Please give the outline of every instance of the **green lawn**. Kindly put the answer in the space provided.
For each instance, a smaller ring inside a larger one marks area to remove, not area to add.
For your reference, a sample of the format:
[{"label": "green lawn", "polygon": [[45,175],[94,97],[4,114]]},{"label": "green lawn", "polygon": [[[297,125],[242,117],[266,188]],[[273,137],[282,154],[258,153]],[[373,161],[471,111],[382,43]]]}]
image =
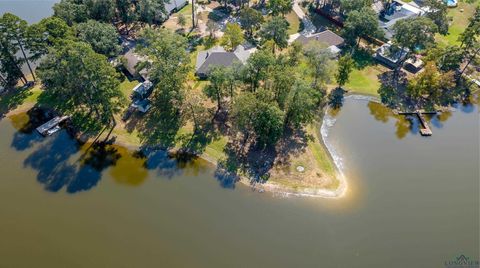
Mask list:
[{"label": "green lawn", "polygon": [[136,80],[129,81],[126,77],[125,79],[120,85],[120,89],[124,96],[128,99],[132,92],[132,89],[140,82]]},{"label": "green lawn", "polygon": [[380,84],[378,77],[384,71],[380,65],[369,66],[364,68],[360,70],[355,68],[350,75],[350,80],[345,86],[346,89],[353,93],[357,93],[370,95],[374,95],[374,96],[378,95],[378,91]]},{"label": "green lawn", "polygon": [[286,19],[290,25],[289,26],[288,33],[289,35],[294,34],[299,32],[300,28],[300,20],[298,16],[297,16],[295,12],[291,11],[290,13],[286,15]]},{"label": "green lawn", "polygon": [[319,134],[317,134],[318,130],[318,126],[313,124],[307,126],[307,132],[311,135],[315,137],[315,139],[309,141],[308,146],[314,156],[317,163],[322,171],[331,176],[335,176],[335,168],[333,162],[325,148],[318,139]]},{"label": "green lawn", "polygon": [[[458,7],[449,9],[448,16],[453,18],[453,20],[449,28],[449,33],[445,36],[439,35],[438,34],[436,38],[438,43],[445,46],[448,45],[459,45],[458,38],[464,30],[468,24],[468,19],[473,16],[475,9],[474,8],[480,4],[479,0],[478,2],[469,4],[464,1],[458,3]],[[463,10],[463,12],[460,11]]]},{"label": "green lawn", "polygon": [[205,154],[210,157],[217,161],[225,156],[224,149],[227,143],[227,137],[223,136],[222,135],[219,139],[212,142],[205,148]]}]

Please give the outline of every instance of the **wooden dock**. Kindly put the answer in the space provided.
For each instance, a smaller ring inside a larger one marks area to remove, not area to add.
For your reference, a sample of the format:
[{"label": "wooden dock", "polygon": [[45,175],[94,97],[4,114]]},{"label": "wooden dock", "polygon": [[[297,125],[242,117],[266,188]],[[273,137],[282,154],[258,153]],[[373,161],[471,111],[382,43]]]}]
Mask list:
[{"label": "wooden dock", "polygon": [[54,118],[43,124],[37,128],[36,129],[40,134],[44,136],[48,136],[56,132],[60,129],[59,124],[68,119],[69,117],[70,116],[66,116],[60,117],[58,116]]},{"label": "wooden dock", "polygon": [[424,116],[424,114],[437,114],[437,111],[427,112],[423,110],[416,110],[418,111],[410,112],[398,112],[398,114],[403,115],[415,115],[419,119],[421,127],[420,130],[420,134],[423,136],[431,136],[433,133],[428,124]]}]

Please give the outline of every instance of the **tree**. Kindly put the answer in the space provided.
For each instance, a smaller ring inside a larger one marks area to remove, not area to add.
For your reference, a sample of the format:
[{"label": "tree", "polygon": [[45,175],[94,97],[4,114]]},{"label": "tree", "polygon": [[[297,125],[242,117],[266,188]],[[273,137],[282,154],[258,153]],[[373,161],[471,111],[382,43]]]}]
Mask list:
[{"label": "tree", "polygon": [[300,61],[303,51],[303,45],[299,42],[293,42],[290,47],[290,49],[288,53],[289,62],[292,66],[296,66]]},{"label": "tree", "polygon": [[222,109],[223,105],[223,100],[228,94],[228,87],[229,75],[228,68],[221,66],[213,66],[209,71],[208,79],[210,84],[204,88],[205,95],[217,103],[217,109],[216,114]]},{"label": "tree", "polygon": [[263,147],[268,146],[275,145],[280,138],[283,132],[284,126],[284,112],[280,109],[276,103],[265,102],[257,100],[256,108],[252,118],[253,122],[252,123],[255,134],[257,138],[257,142]]},{"label": "tree", "polygon": [[58,111],[67,115],[71,115],[75,124],[82,130],[91,130],[100,127],[110,125],[115,123],[113,115],[119,110],[120,104],[123,100],[122,94],[119,88],[119,82],[116,71],[107,61],[105,56],[95,53],[91,47],[87,43],[68,41],[62,45],[51,51],[38,67],[37,71],[45,89],[45,95],[47,95],[51,105]]},{"label": "tree", "polygon": [[[16,69],[20,69],[20,63],[24,62],[26,63],[33,78],[35,81],[35,75],[32,69],[29,61],[29,57],[27,57],[25,50],[28,41],[27,30],[28,25],[27,22],[14,15],[10,13],[5,13],[0,19],[0,31],[2,34],[2,47],[5,47],[1,52],[6,54],[2,58],[8,61],[5,63],[8,65],[17,65]],[[17,51],[20,51],[23,57],[23,61],[18,61],[14,59]],[[12,74],[16,73],[19,74],[17,70],[13,72],[10,72],[12,78],[16,76]]]},{"label": "tree", "polygon": [[363,8],[370,8],[373,2],[372,0],[340,0],[340,4],[341,12],[342,13],[347,16],[352,11],[356,10],[360,10]]},{"label": "tree", "polygon": [[69,27],[65,21],[59,18],[55,17],[49,17],[41,20],[39,23],[33,24],[28,28],[28,36],[29,40],[27,44],[27,47],[31,55],[32,60],[38,60],[43,56],[48,53],[48,49],[52,47],[58,46],[67,40],[71,40],[75,39],[73,31],[71,27]]},{"label": "tree", "polygon": [[409,58],[412,53],[420,48],[427,48],[435,44],[435,34],[437,31],[437,26],[429,18],[423,17],[415,17],[413,18],[409,18],[397,21],[393,27],[394,34],[393,39],[393,44],[401,48],[400,55],[403,55],[406,51],[406,55],[398,60],[397,65],[394,71],[394,79],[396,83],[400,69],[405,61]]},{"label": "tree", "polygon": [[443,74],[439,72],[436,66],[433,62],[428,62],[425,66],[424,71],[411,80],[409,82],[407,86],[407,92],[410,97],[418,101],[421,97],[427,100],[432,104],[438,103],[440,101],[440,97],[444,95],[442,91],[446,89],[454,87],[454,80],[453,73],[447,73]]},{"label": "tree", "polygon": [[[288,22],[284,18],[276,16],[271,20],[265,23],[260,31],[260,35],[264,42],[269,40],[273,41],[276,46],[282,49],[288,47]],[[275,51],[275,45],[272,48],[273,54]]]},{"label": "tree", "polygon": [[88,13],[88,9],[86,5],[85,5],[83,1],[69,0],[62,0],[58,3],[54,4],[53,8],[55,16],[60,18],[64,20],[70,27],[75,23],[79,23],[87,21],[89,17]]},{"label": "tree", "polygon": [[295,128],[299,128],[308,123],[312,122],[317,112],[319,105],[321,97],[316,90],[303,80],[297,80],[289,94],[286,107],[285,126],[290,126]]},{"label": "tree", "polygon": [[350,74],[353,69],[354,65],[354,62],[351,56],[352,55],[347,54],[339,59],[338,64],[338,69],[336,75],[335,73],[335,78],[339,86],[339,87],[343,87],[349,80],[349,78]]},{"label": "tree", "polygon": [[242,29],[244,29],[249,37],[253,37],[253,32],[259,29],[261,24],[264,20],[262,15],[261,12],[249,7],[247,7],[240,10],[239,16],[240,22]]},{"label": "tree", "polygon": [[259,50],[249,57],[245,69],[246,75],[246,79],[250,84],[251,91],[254,92],[256,91],[260,84],[260,82],[265,80],[270,71],[270,70],[275,63],[275,57],[270,51],[266,50]]},{"label": "tree", "polygon": [[458,70],[460,68],[460,64],[462,63],[465,56],[463,50],[459,46],[455,46],[440,47],[436,47],[429,50],[427,57],[427,61],[432,61],[436,62],[438,69],[443,72],[454,71]]},{"label": "tree", "polygon": [[27,81],[19,66],[23,65],[23,60],[15,56],[16,51],[7,39],[2,35],[0,35],[0,73],[2,77],[2,82],[6,88],[14,87],[17,83],[20,78],[25,85]]},{"label": "tree", "polygon": [[93,19],[99,21],[105,22],[107,23],[112,22],[115,16],[116,8],[116,4],[114,0],[86,0],[86,4],[89,15],[89,19]]},{"label": "tree", "polygon": [[305,57],[306,55],[307,62],[310,68],[309,70],[314,80],[312,85],[316,87],[322,84],[326,82],[330,79],[332,67],[332,60],[331,62],[332,55],[330,51],[326,48],[317,42],[310,42],[304,49]]},{"label": "tree", "polygon": [[349,13],[347,18],[344,24],[344,35],[346,38],[347,43],[351,44],[354,48],[358,47],[359,42],[361,37],[367,37],[365,36],[376,37],[380,37],[383,35],[383,31],[379,27],[378,19],[376,13],[370,8],[365,7],[360,10],[354,10]]},{"label": "tree", "polygon": [[232,112],[231,116],[233,129],[243,134],[242,151],[244,146],[251,136],[253,131],[253,118],[257,108],[257,102],[256,98],[254,94],[250,92],[245,92],[238,96],[235,100],[232,108]]},{"label": "tree", "polygon": [[226,28],[221,40],[221,45],[227,50],[231,51],[235,50],[236,47],[244,42],[244,39],[243,34],[241,28],[238,24],[234,23],[226,23]]},{"label": "tree", "polygon": [[186,25],[187,22],[185,16],[183,14],[179,14],[178,17],[178,23],[182,28],[183,29]]},{"label": "tree", "polygon": [[477,56],[480,52],[480,44],[479,40],[480,32],[480,7],[477,7],[474,16],[469,19],[469,24],[462,34],[460,35],[459,40],[461,43],[461,48],[463,48],[466,58],[467,62],[461,72],[459,78],[462,75],[471,63]]},{"label": "tree", "polygon": [[207,26],[207,30],[209,33],[210,38],[213,39],[215,36],[215,32],[219,30],[219,25],[217,23],[212,20],[208,20],[206,26]]},{"label": "tree", "polygon": [[131,0],[116,0],[117,12],[120,19],[125,25],[127,35],[128,35],[130,30],[129,27],[130,24],[137,20],[138,14],[136,13],[136,9]]},{"label": "tree", "polygon": [[183,92],[188,73],[190,69],[190,57],[186,51],[187,47],[187,40],[182,36],[165,29],[156,30],[151,28],[146,28],[142,33],[139,41],[137,51],[148,58],[146,64],[146,68],[150,69],[150,73],[151,79],[157,84],[158,94],[154,95],[167,95],[167,103],[181,102],[183,98]]},{"label": "tree", "polygon": [[285,57],[279,56],[276,61],[272,69],[268,75],[270,87],[268,89],[272,91],[273,95],[271,98],[272,101],[276,101],[280,108],[284,111],[287,104],[288,98],[293,86],[296,81],[296,71],[294,68],[295,65],[291,65],[290,59]]},{"label": "tree", "polygon": [[115,28],[110,24],[102,23],[94,20],[90,20],[85,23],[81,23],[75,26],[78,38],[83,41],[90,44],[95,52],[102,54],[108,57],[116,56],[120,52],[121,48],[119,44],[120,37],[117,32]]},{"label": "tree", "polygon": [[446,2],[442,1],[434,0],[425,0],[424,4],[426,8],[427,12],[426,13],[426,17],[430,18],[436,25],[440,34],[444,35],[448,34],[448,30],[449,24],[450,19],[447,16],[448,11],[447,8],[448,8]]},{"label": "tree", "polygon": [[163,0],[137,0],[135,5],[137,12],[139,20],[146,23],[150,24],[159,23],[163,21],[167,18],[167,12],[165,8],[165,4]]},{"label": "tree", "polygon": [[269,0],[267,5],[267,9],[270,10],[273,16],[276,16],[280,14],[284,17],[287,14],[291,11],[292,11],[293,5],[293,1],[287,0]]}]

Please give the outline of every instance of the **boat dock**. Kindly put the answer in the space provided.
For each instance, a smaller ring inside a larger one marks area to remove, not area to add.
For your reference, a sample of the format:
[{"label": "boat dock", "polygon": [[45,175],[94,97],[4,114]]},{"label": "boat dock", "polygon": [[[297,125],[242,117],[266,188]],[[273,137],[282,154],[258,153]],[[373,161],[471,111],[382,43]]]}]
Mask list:
[{"label": "boat dock", "polygon": [[68,119],[69,117],[70,116],[66,116],[60,117],[58,116],[54,118],[43,124],[37,128],[36,129],[41,135],[45,136],[49,136],[60,130],[60,128],[59,124]]},{"label": "boat dock", "polygon": [[420,130],[420,134],[423,136],[430,136],[433,134],[424,116],[424,114],[437,114],[437,112],[436,111],[430,112],[426,112],[422,110],[416,110],[418,111],[410,112],[398,112],[399,115],[415,115],[419,119],[421,126]]}]

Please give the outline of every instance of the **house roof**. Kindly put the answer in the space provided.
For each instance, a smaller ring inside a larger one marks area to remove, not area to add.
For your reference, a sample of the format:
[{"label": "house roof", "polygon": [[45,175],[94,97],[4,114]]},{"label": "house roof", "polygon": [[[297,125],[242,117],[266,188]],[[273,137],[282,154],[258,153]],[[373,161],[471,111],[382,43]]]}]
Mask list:
[{"label": "house roof", "polygon": [[137,54],[135,53],[134,52],[134,48],[133,48],[129,50],[122,56],[126,59],[126,62],[124,66],[127,71],[133,76],[140,75],[143,79],[148,80],[148,71],[145,69],[143,69],[138,72],[136,68],[136,66],[139,62],[144,61],[146,60]]},{"label": "house roof", "polygon": [[172,13],[174,9],[178,9],[181,8],[187,4],[188,4],[187,0],[170,0],[168,3],[166,0],[165,5],[165,10],[166,10],[168,14]]},{"label": "house roof", "polygon": [[299,35],[297,39],[294,41],[297,41],[305,45],[312,41],[315,41],[327,44],[329,46],[339,46],[343,45],[344,41],[344,39],[336,34],[329,30],[325,30],[325,31],[309,35],[305,35],[303,34]]},{"label": "house roof", "polygon": [[250,51],[246,50],[243,46],[239,46],[232,52],[225,51],[223,47],[217,46],[205,51],[200,51],[197,56],[196,69],[196,74],[207,74],[211,66],[222,66],[226,67],[231,66],[234,62],[238,62],[244,64],[250,55]]},{"label": "house roof", "polygon": [[152,88],[153,84],[153,83],[148,80],[147,80],[143,82],[138,84],[134,87],[132,91],[136,92],[141,95],[146,95],[151,88]]},{"label": "house roof", "polygon": [[416,16],[424,15],[425,11],[410,4],[402,2],[397,0],[392,3],[389,9],[385,11],[385,14],[379,22],[379,26],[385,30],[385,36],[390,40],[394,34],[392,28],[395,23],[400,20]]}]

